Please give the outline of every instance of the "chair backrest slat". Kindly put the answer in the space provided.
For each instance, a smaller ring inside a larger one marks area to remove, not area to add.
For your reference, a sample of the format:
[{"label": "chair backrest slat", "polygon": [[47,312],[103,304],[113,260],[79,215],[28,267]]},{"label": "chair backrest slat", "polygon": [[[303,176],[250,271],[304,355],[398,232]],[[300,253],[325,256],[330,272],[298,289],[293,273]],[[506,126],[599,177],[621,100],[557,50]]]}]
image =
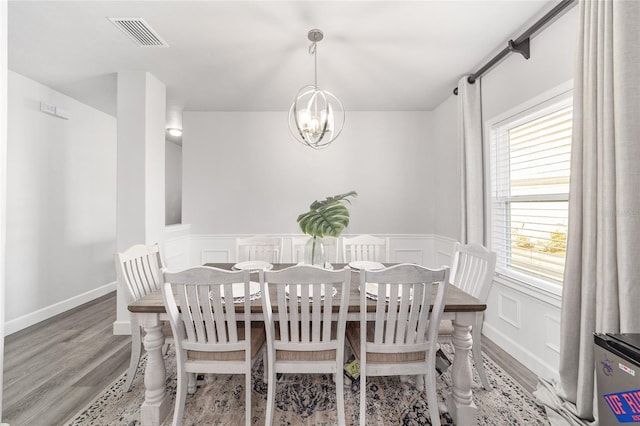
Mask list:
[{"label": "chair backrest slat", "polygon": [[[374,325],[373,341],[371,342],[372,352],[376,352],[373,348],[394,347],[395,352],[416,351],[416,345],[423,345],[426,351],[426,345],[434,346],[437,334],[437,328],[434,324],[439,323],[444,307],[444,297],[449,276],[449,268],[434,270],[412,264],[401,264],[377,271],[361,271],[361,288],[365,289],[367,283],[376,283],[378,291]],[[365,313],[366,307],[365,293],[361,292],[360,299],[362,324],[366,321]],[[435,300],[432,296],[434,285],[436,287]],[[430,312],[432,304],[434,309]]]},{"label": "chair backrest slat", "polygon": [[[244,312],[250,312],[250,284],[248,271],[229,271],[208,267],[198,267],[175,273],[166,272],[164,276],[165,284],[163,288],[165,303],[172,327],[182,328],[186,331],[179,337],[190,344],[202,345],[204,351],[213,344],[220,345],[236,345],[242,342],[239,337],[238,329],[241,325],[236,312],[236,305],[234,301],[233,286],[235,282],[244,288]],[[250,326],[244,325],[245,342],[250,341]],[[179,308],[175,301],[174,292],[178,294]],[[246,315],[243,322],[250,321]],[[177,347],[183,346],[176,342]]]},{"label": "chair backrest slat", "polygon": [[348,263],[354,261],[366,261],[389,262],[389,247],[387,238],[380,238],[370,235],[361,235],[354,237],[342,237],[343,257],[343,262]]},{"label": "chair backrest slat", "polygon": [[[333,291],[335,287],[340,299],[339,317],[346,318],[350,277],[350,270],[333,271],[307,265],[300,265],[277,271],[260,271],[260,277],[263,294],[263,309],[266,313],[267,338],[276,340],[281,349],[289,346],[293,348],[298,344],[319,346],[330,344],[335,345],[335,337],[331,335],[332,313],[334,296]],[[277,299],[278,312],[271,312],[270,295],[274,294]],[[280,333],[279,338],[275,339],[275,332],[274,323],[278,323]]]},{"label": "chair backrest slat", "polygon": [[126,296],[128,304],[135,301],[148,294],[161,288],[161,277],[164,264],[160,254],[159,244],[149,245],[138,244],[133,246],[121,253],[116,253],[114,257],[118,279],[126,290]]},{"label": "chair backrest slat", "polygon": [[490,251],[481,245],[475,243],[464,245],[457,243],[454,249],[453,260],[451,270],[451,283],[457,287],[477,298],[482,302],[486,302],[492,284],[496,261],[496,253]]},{"label": "chair backrest slat", "polygon": [[247,261],[264,261],[272,263],[278,263],[282,262],[282,248],[283,242],[281,238],[277,237],[255,236],[254,237],[240,238],[236,238],[236,262]]}]

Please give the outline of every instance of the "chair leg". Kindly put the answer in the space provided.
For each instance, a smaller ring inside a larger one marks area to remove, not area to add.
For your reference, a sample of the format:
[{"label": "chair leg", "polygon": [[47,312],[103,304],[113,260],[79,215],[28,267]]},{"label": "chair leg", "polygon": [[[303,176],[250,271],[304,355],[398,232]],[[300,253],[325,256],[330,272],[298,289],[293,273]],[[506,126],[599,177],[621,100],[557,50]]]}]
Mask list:
[{"label": "chair leg", "polygon": [[248,371],[245,375],[245,389],[246,399],[245,406],[246,404],[245,417],[245,422],[246,426],[251,426],[252,422],[252,412],[251,395],[252,391],[251,380],[251,364]]},{"label": "chair leg", "polygon": [[340,372],[334,374],[336,389],[337,405],[338,423],[340,426],[344,426],[346,424],[345,419],[344,389],[344,374],[340,374]]},{"label": "chair leg", "polygon": [[472,353],[476,370],[483,386],[487,390],[491,390],[492,386],[488,380],[484,367],[483,362],[481,351],[481,325],[472,327],[472,337],[473,341],[472,348]]},{"label": "chair leg", "polygon": [[187,393],[191,395],[196,393],[197,389],[197,377],[196,373],[188,373]]},{"label": "chair leg", "polygon": [[432,426],[441,426],[436,389],[435,368],[430,368],[426,375],[426,381],[425,386],[427,395],[427,399],[431,420]]},{"label": "chair leg", "polygon": [[177,384],[175,406],[174,411],[173,426],[180,426],[182,422],[186,400],[187,376],[193,373],[186,373],[182,367],[178,363],[178,371]]},{"label": "chair leg", "polygon": [[361,363],[360,382],[360,411],[359,420],[360,426],[365,426],[366,414],[365,415],[366,409],[366,390],[367,392],[366,383],[366,378],[364,370]]},{"label": "chair leg", "polygon": [[141,356],[142,348],[141,330],[139,324],[132,322],[132,327],[131,331],[132,339],[131,355],[129,368],[127,372],[127,376],[124,388],[127,393],[131,390],[132,383],[136,373],[138,364]]},{"label": "chair leg", "polygon": [[268,379],[267,406],[265,420],[265,425],[268,426],[272,425],[273,420],[275,404],[275,390],[277,383],[275,370],[273,362],[269,356]]}]

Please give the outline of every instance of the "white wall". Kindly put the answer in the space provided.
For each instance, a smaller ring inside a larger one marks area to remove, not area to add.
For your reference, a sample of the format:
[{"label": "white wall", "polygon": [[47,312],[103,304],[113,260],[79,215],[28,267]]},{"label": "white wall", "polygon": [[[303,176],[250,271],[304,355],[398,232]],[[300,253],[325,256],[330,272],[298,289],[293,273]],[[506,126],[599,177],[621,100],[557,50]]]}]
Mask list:
[{"label": "white wall", "polygon": [[[540,376],[549,378],[558,377],[559,347],[560,296],[558,292],[546,292],[527,285],[515,283],[499,276],[495,281],[489,297],[483,333]],[[482,77],[483,118],[486,122],[527,101],[572,79],[577,25],[577,9],[573,8],[531,40],[531,57],[528,61],[518,54],[512,54]],[[452,104],[457,100],[452,96],[434,111],[436,151],[440,158],[457,159],[459,151],[452,127],[456,124],[457,111]],[[459,232],[451,220],[459,209],[459,171],[455,168],[440,167],[444,162],[437,165],[439,182],[456,182],[456,186],[449,186],[445,189],[451,196],[442,220],[436,213],[435,232],[440,235],[457,238]]]},{"label": "white wall", "polygon": [[460,235],[460,210],[461,202],[460,189],[461,179],[460,156],[458,137],[457,108],[457,97],[453,95],[432,112],[433,128],[432,156],[437,159],[434,165],[434,171],[438,184],[435,186],[433,196],[437,206],[433,221],[434,234],[458,240]]},{"label": "white wall", "polygon": [[165,219],[166,225],[180,224],[182,221],[182,147],[172,142],[166,141],[165,144],[166,149],[165,162],[165,176],[166,206]]},{"label": "white wall", "polygon": [[316,151],[297,143],[289,133],[286,112],[184,112],[183,120],[183,222],[191,225],[192,234],[239,234],[300,233],[296,221],[298,214],[305,212],[313,200],[353,190],[360,194],[350,207],[351,223],[345,233],[365,233],[424,234],[432,232],[434,203],[430,196],[435,185],[432,167],[436,160],[429,148],[432,129],[431,115],[427,112],[348,112],[344,131],[334,143],[324,150]]},{"label": "white wall", "polygon": [[[116,122],[115,118],[80,103],[41,84],[9,70],[8,81],[8,139],[7,215],[6,296],[6,334],[10,333],[115,289],[115,275],[112,257],[115,251],[116,153]],[[69,112],[70,120],[65,120],[39,112],[41,100],[60,107]]]},{"label": "white wall", "polygon": [[3,381],[4,342],[5,328],[5,289],[6,217],[6,168],[7,164],[6,151],[7,123],[7,50],[8,33],[7,31],[8,15],[8,2],[2,0],[0,3],[0,422],[2,421]]}]

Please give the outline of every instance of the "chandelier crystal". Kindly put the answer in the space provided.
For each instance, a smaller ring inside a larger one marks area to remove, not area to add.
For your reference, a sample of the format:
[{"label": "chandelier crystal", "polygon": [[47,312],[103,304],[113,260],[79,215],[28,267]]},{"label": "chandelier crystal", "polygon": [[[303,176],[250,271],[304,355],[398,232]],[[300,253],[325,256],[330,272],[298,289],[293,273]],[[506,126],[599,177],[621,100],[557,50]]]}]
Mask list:
[{"label": "chandelier crystal", "polygon": [[289,111],[289,127],[292,134],[298,142],[315,149],[325,148],[338,137],[343,128],[345,116],[343,105],[334,94],[328,91],[319,89],[317,83],[317,43],[323,39],[322,30],[313,29],[308,32],[308,38],[312,42],[309,48],[309,53],[314,55],[314,84],[302,87],[299,91]]}]

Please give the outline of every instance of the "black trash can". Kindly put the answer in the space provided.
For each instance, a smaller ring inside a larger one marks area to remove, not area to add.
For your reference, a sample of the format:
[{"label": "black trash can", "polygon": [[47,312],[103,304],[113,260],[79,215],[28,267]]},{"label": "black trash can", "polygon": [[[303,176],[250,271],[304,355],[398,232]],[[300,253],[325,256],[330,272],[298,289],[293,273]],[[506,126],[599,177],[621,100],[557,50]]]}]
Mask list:
[{"label": "black trash can", "polygon": [[598,421],[600,426],[634,423],[640,423],[640,334],[596,334],[594,336],[594,347],[598,400]]}]

